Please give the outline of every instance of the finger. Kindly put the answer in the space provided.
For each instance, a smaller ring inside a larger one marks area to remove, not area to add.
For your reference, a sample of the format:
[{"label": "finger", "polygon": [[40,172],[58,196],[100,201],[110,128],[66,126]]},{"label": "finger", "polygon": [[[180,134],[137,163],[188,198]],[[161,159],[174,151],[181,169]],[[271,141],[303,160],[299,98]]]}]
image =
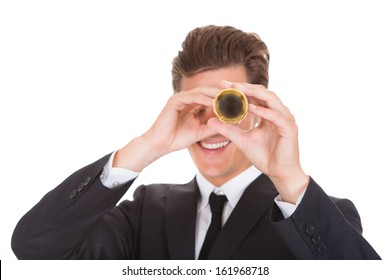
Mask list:
[{"label": "finger", "polygon": [[289,118],[280,112],[276,110],[274,110],[260,106],[256,106],[250,103],[249,107],[249,111],[258,117],[264,120],[270,121],[272,123],[276,125],[276,126],[283,135],[283,132],[290,132],[298,130],[296,125],[295,120],[292,116]]},{"label": "finger", "polygon": [[213,128],[212,127],[205,124],[200,126],[200,127],[198,136],[197,141],[194,142],[200,141],[207,138],[215,135],[219,133]]},{"label": "finger", "polygon": [[274,92],[270,91],[262,85],[257,85],[253,84],[245,83],[232,82],[223,80],[220,84],[224,88],[235,88],[243,92],[247,97],[251,97],[257,100],[262,101],[261,104],[265,102],[266,106],[273,109],[284,110],[285,108],[283,104],[279,98]]},{"label": "finger", "polygon": [[235,85],[237,89],[241,90],[248,98],[252,98],[258,101],[261,101],[261,104],[266,104],[266,107],[277,110],[281,111],[285,111],[285,107],[282,102],[279,98],[274,92],[270,91],[263,86],[261,85],[249,86],[239,84],[241,85]]},{"label": "finger", "polygon": [[240,143],[242,143],[243,136],[245,132],[245,131],[235,125],[223,123],[216,118],[212,118],[208,120],[207,125],[220,134],[231,140],[233,142],[239,147],[241,146]]},{"label": "finger", "polygon": [[213,105],[213,100],[214,98],[220,90],[220,89],[213,87],[198,87],[187,91],[183,91],[175,94],[169,99],[172,99],[172,103],[176,106],[179,106],[178,109],[181,110],[187,105],[194,104],[203,105],[208,107],[212,107]]},{"label": "finger", "polygon": [[234,83],[226,80],[221,80],[220,84],[221,88],[225,89],[228,88],[232,88],[234,87]]},{"label": "finger", "polygon": [[262,85],[258,84],[253,84],[242,82],[232,82],[224,80],[221,80],[220,85],[223,88],[235,88],[240,90],[244,90],[247,88],[256,88],[269,90]]},{"label": "finger", "polygon": [[191,92],[196,92],[203,95],[213,98],[214,98],[221,89],[216,87],[209,87],[205,86],[203,87],[198,87],[191,90]]},{"label": "finger", "polygon": [[209,107],[213,107],[213,98],[200,94],[196,92],[182,92],[174,95],[169,98],[168,104],[170,104],[174,108],[178,110],[183,110],[189,105],[201,105]]}]

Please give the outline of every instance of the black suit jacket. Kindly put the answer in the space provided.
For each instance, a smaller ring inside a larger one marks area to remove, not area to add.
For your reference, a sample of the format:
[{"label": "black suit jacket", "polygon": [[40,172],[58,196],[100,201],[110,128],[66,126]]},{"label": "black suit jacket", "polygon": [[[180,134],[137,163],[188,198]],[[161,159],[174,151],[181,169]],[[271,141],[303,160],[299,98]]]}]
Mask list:
[{"label": "black suit jacket", "polygon": [[[76,172],[48,194],[19,221],[12,238],[12,248],[19,259],[195,259],[195,226],[199,191],[195,180],[183,185],[173,184],[159,184],[137,187],[133,201],[126,200],[115,206],[133,182],[113,191],[103,186],[99,177],[108,158],[106,157]],[[357,210],[350,200],[331,198],[311,179],[303,200],[290,218],[284,220],[279,209],[274,203],[277,192],[274,186],[267,176],[261,175],[247,188],[224,226],[209,255],[209,259],[380,259],[375,251],[361,235],[362,228]]]}]

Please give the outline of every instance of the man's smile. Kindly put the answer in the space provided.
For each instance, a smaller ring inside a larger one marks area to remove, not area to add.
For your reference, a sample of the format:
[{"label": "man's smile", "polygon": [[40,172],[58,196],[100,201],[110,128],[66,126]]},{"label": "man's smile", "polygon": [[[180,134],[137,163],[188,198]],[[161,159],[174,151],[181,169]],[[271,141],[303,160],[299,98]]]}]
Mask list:
[{"label": "man's smile", "polygon": [[220,149],[228,145],[231,141],[227,140],[224,141],[211,143],[210,143],[203,141],[201,141],[199,142],[200,146],[204,148],[209,150],[213,150]]}]

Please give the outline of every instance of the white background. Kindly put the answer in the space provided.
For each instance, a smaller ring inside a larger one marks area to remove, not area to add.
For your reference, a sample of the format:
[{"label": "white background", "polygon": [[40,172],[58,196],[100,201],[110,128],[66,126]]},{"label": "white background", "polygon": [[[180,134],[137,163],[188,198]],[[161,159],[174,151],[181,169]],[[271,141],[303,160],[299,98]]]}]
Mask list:
[{"label": "white background", "polygon": [[[300,129],[301,160],[304,168],[330,195],[349,198],[354,202],[360,213],[366,238],[384,259],[390,257],[388,238],[388,201],[390,144],[389,75],[390,70],[389,12],[385,1],[202,1],[40,1],[1,1],[0,8],[0,111],[1,133],[0,140],[1,204],[0,259],[15,260],[10,247],[10,238],[17,221],[46,193],[77,169],[124,145],[131,139],[148,129],[172,93],[170,72],[172,59],[177,53],[186,34],[195,27],[211,24],[232,25],[245,31],[258,33],[268,45],[271,55],[269,88],[277,93],[294,114]],[[157,182],[188,182],[196,171],[186,150],[162,158],[146,169],[138,179],[138,184]],[[129,192],[124,198],[132,198]]]}]

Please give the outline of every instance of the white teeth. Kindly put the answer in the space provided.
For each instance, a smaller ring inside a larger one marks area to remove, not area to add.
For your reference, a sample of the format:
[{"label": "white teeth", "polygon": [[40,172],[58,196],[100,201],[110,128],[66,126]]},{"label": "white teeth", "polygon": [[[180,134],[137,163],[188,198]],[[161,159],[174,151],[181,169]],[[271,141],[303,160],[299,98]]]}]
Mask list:
[{"label": "white teeth", "polygon": [[230,141],[226,141],[217,143],[206,143],[202,141],[201,140],[200,144],[202,147],[208,149],[213,150],[218,149],[224,147],[230,143]]}]

